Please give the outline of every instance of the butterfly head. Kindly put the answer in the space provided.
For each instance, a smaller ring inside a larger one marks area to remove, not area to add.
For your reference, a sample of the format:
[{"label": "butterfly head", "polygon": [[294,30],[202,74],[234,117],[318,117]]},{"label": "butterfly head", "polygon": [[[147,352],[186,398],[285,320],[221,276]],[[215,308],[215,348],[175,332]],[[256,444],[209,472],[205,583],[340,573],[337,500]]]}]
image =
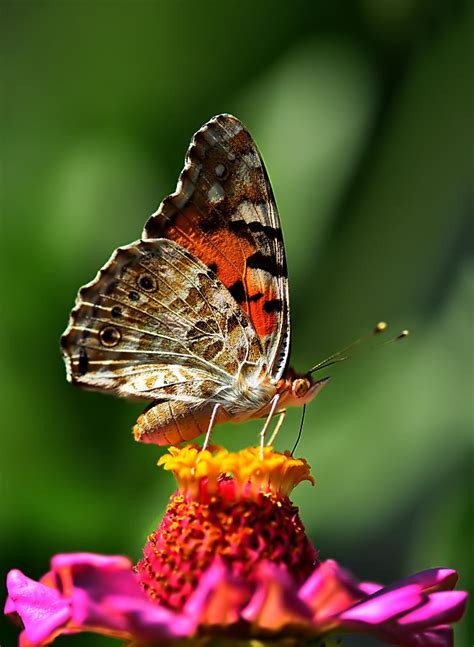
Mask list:
[{"label": "butterfly head", "polygon": [[301,406],[310,402],[329,381],[331,379],[328,377],[315,381],[309,373],[303,376],[295,374],[291,369],[281,383],[280,389],[285,393],[285,404],[291,406]]}]

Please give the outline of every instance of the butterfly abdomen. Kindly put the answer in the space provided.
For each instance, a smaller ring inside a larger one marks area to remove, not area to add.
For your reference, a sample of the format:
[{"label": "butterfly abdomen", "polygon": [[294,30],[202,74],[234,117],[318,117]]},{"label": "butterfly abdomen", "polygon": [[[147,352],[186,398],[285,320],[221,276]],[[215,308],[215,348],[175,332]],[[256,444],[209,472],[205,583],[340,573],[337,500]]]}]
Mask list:
[{"label": "butterfly abdomen", "polygon": [[[189,441],[201,435],[206,433],[212,411],[211,405],[194,410],[184,403],[179,401],[170,401],[154,402],[140,415],[133,429],[135,440],[146,443],[162,445],[176,445],[184,441]],[[226,418],[223,409],[220,415],[221,420]]]}]

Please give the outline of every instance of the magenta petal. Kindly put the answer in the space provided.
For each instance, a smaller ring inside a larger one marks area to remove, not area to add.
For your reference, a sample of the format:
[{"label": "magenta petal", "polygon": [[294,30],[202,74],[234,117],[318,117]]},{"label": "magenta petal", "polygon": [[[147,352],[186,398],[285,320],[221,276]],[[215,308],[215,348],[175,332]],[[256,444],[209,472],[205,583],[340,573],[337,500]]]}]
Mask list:
[{"label": "magenta petal", "polygon": [[56,631],[67,623],[71,617],[71,610],[69,602],[58,591],[26,577],[20,570],[11,570],[7,577],[7,586],[11,603],[10,610],[14,604],[14,609],[23,621],[26,636],[31,643],[39,643],[53,636]]},{"label": "magenta petal", "polygon": [[453,589],[456,584],[459,576],[455,570],[444,568],[434,568],[420,572],[398,581],[386,588],[392,589],[411,584],[416,584],[424,591],[430,592]]},{"label": "magenta petal", "polygon": [[[16,612],[16,607],[14,602],[10,596],[8,596],[4,607],[4,615],[8,615],[12,614]],[[8,585],[8,579],[7,581],[7,587]]]},{"label": "magenta petal", "polygon": [[[354,577],[333,560],[326,560],[319,565],[299,590],[298,596],[313,611],[313,621],[320,624],[351,607],[360,600],[367,597],[367,593]],[[367,586],[371,591],[378,590],[378,585],[371,585],[367,582]]]},{"label": "magenta petal", "polygon": [[72,587],[71,593],[73,620],[75,624],[81,627],[95,627],[119,634],[128,634],[142,638],[163,639],[189,635],[194,628],[188,619],[183,618],[163,607],[150,601],[143,592],[132,569],[131,562],[125,557],[109,557],[85,554],[55,556],[52,566],[60,571],[64,569],[64,575],[69,574]]},{"label": "magenta petal", "polygon": [[256,625],[260,630],[276,632],[291,626],[310,626],[312,615],[311,609],[298,597],[298,591],[294,581],[285,569],[270,562],[261,562],[258,568],[257,587],[249,603],[242,612],[242,617],[247,621]]},{"label": "magenta petal", "polygon": [[[321,563],[301,587],[299,591],[299,597],[306,602],[310,602],[316,598],[321,594],[326,598],[328,582],[336,584],[338,589],[342,589],[355,601],[364,596],[364,590],[360,587],[360,583],[354,578],[350,572],[343,568],[334,560],[328,559]],[[377,590],[378,585],[366,583],[373,589]]]},{"label": "magenta petal", "polygon": [[132,564],[127,558],[119,556],[110,557],[85,553],[56,555],[52,560],[52,567],[59,576],[64,589],[71,599],[72,605],[72,617],[74,624],[80,627],[88,626],[104,628],[110,631],[130,633],[128,617],[121,611],[115,608],[110,599],[112,597],[116,599],[122,597],[130,603],[138,599],[145,603],[149,603],[141,589],[132,570]]},{"label": "magenta petal", "polygon": [[141,601],[118,596],[109,596],[108,603],[112,612],[122,614],[127,621],[128,630],[133,636],[142,640],[159,640],[188,637],[194,633],[196,628],[196,620],[178,614],[164,607],[145,599]]},{"label": "magenta petal", "polygon": [[371,595],[378,591],[382,590],[384,587],[377,583],[371,582],[361,582],[358,584],[358,588],[366,595]]},{"label": "magenta petal", "polygon": [[397,622],[405,628],[418,629],[436,626],[442,624],[450,624],[459,620],[462,616],[465,609],[467,598],[467,593],[462,591],[443,591],[430,594],[426,602],[419,607],[401,617]]},{"label": "magenta petal", "polygon": [[79,565],[88,565],[100,569],[132,569],[132,564],[129,558],[119,555],[106,555],[84,552],[78,553],[63,553],[55,555],[51,560],[52,568],[56,570],[73,567]]},{"label": "magenta petal", "polygon": [[338,616],[343,621],[352,621],[361,622],[369,624],[379,624],[385,622],[393,617],[410,610],[422,603],[423,597],[417,585],[409,585],[404,587],[392,590],[383,589],[381,593],[376,593],[368,598],[364,601],[357,604]]},{"label": "magenta petal", "polygon": [[233,624],[239,621],[242,608],[248,602],[250,595],[250,589],[246,583],[234,577],[221,559],[217,557],[201,578],[200,582],[184,607],[184,613],[202,625],[217,625],[224,626]]}]

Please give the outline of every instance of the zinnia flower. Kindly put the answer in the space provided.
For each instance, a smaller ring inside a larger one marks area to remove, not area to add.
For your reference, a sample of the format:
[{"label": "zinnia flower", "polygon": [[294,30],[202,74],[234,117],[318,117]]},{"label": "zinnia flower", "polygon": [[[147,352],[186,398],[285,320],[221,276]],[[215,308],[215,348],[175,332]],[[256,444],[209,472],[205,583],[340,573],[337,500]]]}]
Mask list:
[{"label": "zinnia flower", "polygon": [[213,645],[217,639],[220,645],[306,645],[321,639],[327,647],[336,643],[331,636],[353,633],[370,634],[387,643],[409,647],[447,647],[453,644],[450,624],[462,618],[467,593],[453,590],[458,574],[450,569],[430,569],[386,587],[370,582],[360,582],[333,560],[322,561],[306,535],[297,510],[288,498],[293,488],[303,480],[313,481],[307,463],[265,448],[263,461],[255,447],[234,454],[218,448],[202,452],[193,447],[173,448],[159,462],[176,476],[179,488],[172,497],[160,526],[149,536],[142,560],[134,567],[127,557],[84,553],[54,555],[50,571],[37,582],[14,569],[7,575],[9,595],[4,612],[22,620],[21,647],[48,644],[61,634],[91,631],[115,637],[132,645]]}]

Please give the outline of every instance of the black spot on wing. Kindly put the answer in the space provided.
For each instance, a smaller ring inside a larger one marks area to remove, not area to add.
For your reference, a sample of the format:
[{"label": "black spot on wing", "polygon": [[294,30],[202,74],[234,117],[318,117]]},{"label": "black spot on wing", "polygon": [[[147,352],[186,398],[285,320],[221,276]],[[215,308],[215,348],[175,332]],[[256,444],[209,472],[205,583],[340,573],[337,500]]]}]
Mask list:
[{"label": "black spot on wing", "polygon": [[262,292],[258,292],[250,296],[249,297],[248,301],[251,302],[255,302],[259,300],[263,297],[263,293]]},{"label": "black spot on wing", "polygon": [[286,276],[286,271],[284,267],[278,264],[274,256],[266,255],[259,251],[257,251],[247,259],[247,267],[251,268],[264,270],[274,277]]},{"label": "black spot on wing", "polygon": [[217,274],[218,268],[217,264],[215,263],[210,263],[208,266],[211,271],[215,274]]},{"label": "black spot on wing", "polygon": [[244,287],[242,280],[238,279],[234,284],[229,287],[229,291],[236,301],[240,304],[246,301],[246,295]]},{"label": "black spot on wing", "polygon": [[233,232],[242,234],[246,231],[249,231],[253,233],[263,233],[267,238],[281,242],[283,242],[283,238],[281,229],[270,225],[266,225],[259,221],[246,222],[243,218],[229,222],[229,227]]},{"label": "black spot on wing", "polygon": [[263,305],[263,310],[268,313],[281,312],[282,308],[282,303],[281,299],[274,299],[266,301]]},{"label": "black spot on wing", "polygon": [[87,352],[85,348],[81,347],[79,352],[78,369],[78,370],[81,375],[85,375],[88,371],[88,357]]}]

